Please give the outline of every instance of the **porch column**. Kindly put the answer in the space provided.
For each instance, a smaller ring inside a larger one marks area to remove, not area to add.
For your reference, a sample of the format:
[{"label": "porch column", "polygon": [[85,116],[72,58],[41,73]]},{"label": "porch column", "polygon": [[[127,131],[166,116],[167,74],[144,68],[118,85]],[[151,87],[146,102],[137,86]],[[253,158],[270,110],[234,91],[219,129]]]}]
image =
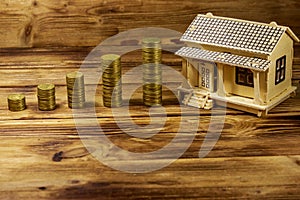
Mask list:
[{"label": "porch column", "polygon": [[217,95],[223,97],[225,97],[226,92],[224,86],[224,79],[223,81],[224,75],[224,68],[223,64],[217,63],[218,78],[217,89]]},{"label": "porch column", "polygon": [[187,77],[187,64],[188,66],[187,60],[183,59],[182,60],[182,74],[186,79]]},{"label": "porch column", "polygon": [[260,72],[255,70],[252,70],[253,74],[254,88],[254,103],[257,104],[261,105],[263,102],[260,95]]}]

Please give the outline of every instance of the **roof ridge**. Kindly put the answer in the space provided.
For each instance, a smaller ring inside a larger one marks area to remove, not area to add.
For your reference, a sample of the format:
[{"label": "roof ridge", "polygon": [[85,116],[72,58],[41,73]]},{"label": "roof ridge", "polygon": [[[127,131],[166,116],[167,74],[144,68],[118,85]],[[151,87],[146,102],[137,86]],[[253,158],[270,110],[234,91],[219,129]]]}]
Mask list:
[{"label": "roof ridge", "polygon": [[273,21],[269,23],[267,23],[255,21],[240,19],[229,17],[225,17],[213,15],[212,13],[208,13],[206,14],[197,14],[197,16],[212,18],[216,19],[220,19],[233,21],[240,22],[255,24],[260,25],[271,27],[277,27],[282,29],[286,31],[289,27],[285,26],[279,25],[274,21]]}]

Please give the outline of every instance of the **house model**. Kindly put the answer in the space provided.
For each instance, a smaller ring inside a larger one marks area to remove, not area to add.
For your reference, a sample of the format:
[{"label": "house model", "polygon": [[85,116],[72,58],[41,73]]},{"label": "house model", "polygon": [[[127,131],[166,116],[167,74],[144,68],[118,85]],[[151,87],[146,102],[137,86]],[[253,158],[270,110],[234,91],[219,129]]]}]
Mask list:
[{"label": "house model", "polygon": [[256,114],[260,117],[268,114],[268,111],[295,94],[296,87],[292,86],[293,43],[299,41],[295,34],[287,27],[278,25],[274,22],[267,24],[228,18],[214,16],[210,13],[203,15],[198,15],[180,39],[187,45],[175,53],[184,58],[182,69],[182,73],[188,79],[188,84],[182,85],[179,89],[179,94],[183,97],[183,103],[192,106],[209,109],[213,106],[212,100],[219,105],[223,105],[232,108]]}]

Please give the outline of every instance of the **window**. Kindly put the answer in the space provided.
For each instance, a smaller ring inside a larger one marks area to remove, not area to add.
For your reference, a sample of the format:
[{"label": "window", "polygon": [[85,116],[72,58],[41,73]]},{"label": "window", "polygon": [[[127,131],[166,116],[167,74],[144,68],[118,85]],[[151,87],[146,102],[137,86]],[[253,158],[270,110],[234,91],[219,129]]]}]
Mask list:
[{"label": "window", "polygon": [[208,89],[210,88],[210,70],[205,68],[206,67],[201,67],[201,75],[202,79],[201,82],[201,86]]},{"label": "window", "polygon": [[284,56],[280,58],[276,61],[276,70],[275,81],[275,85],[276,85],[284,81],[285,79],[286,62],[286,56]]},{"label": "window", "polygon": [[247,86],[250,87],[254,87],[253,74],[253,72],[249,69],[244,68],[236,67],[236,84],[241,85]]}]

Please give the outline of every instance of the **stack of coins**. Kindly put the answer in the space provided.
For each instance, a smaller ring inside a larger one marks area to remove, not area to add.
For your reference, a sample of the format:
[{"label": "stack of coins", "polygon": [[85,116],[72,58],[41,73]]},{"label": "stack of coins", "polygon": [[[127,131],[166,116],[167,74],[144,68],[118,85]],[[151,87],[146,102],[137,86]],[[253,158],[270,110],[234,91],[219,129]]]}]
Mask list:
[{"label": "stack of coins", "polygon": [[38,106],[39,110],[46,111],[50,111],[55,109],[56,108],[55,93],[55,85],[53,84],[45,83],[47,84],[42,84],[38,85],[37,90],[38,102]]},{"label": "stack of coins", "polygon": [[159,38],[145,38],[142,42],[142,46],[143,68],[143,101],[146,106],[158,106],[162,105],[162,75],[161,62],[162,58],[161,41]]},{"label": "stack of coins", "polygon": [[71,72],[66,75],[67,91],[68,100],[68,104],[69,108],[83,108],[85,103],[85,90],[84,77],[83,73],[79,72]]},{"label": "stack of coins", "polygon": [[12,94],[8,96],[8,109],[11,111],[21,111],[25,109],[26,109],[26,107],[25,96],[21,94]]},{"label": "stack of coins", "polygon": [[121,78],[122,74],[121,65],[121,57],[118,55],[112,54],[108,54],[101,57],[101,64],[103,71],[102,77],[103,83],[103,103],[105,107],[118,107],[122,106],[122,83]]}]

